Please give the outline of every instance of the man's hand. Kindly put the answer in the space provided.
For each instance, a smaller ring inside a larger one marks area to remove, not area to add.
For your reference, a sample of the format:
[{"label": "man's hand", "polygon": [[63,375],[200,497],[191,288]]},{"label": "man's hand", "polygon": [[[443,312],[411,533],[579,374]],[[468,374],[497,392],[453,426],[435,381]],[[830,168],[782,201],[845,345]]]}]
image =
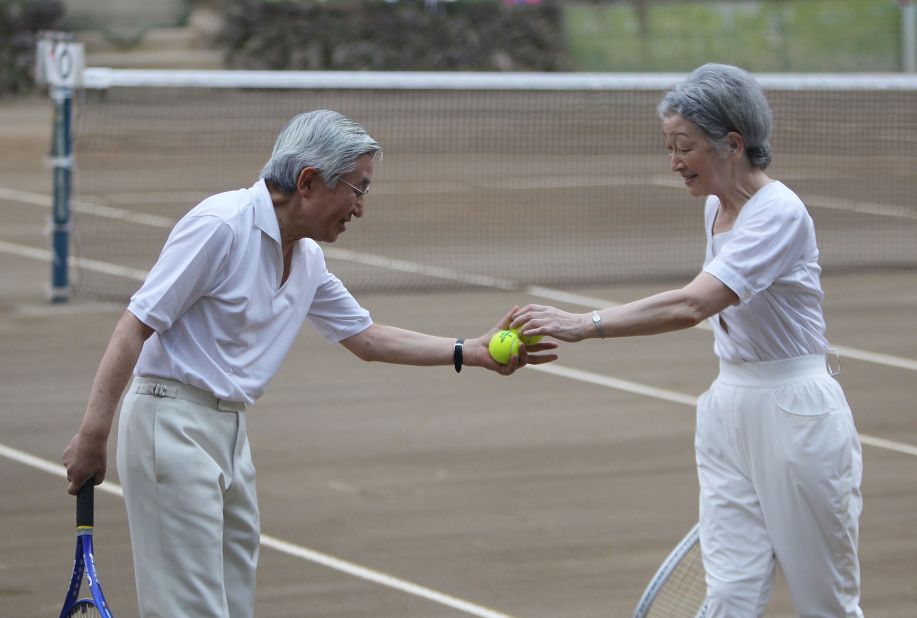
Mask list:
[{"label": "man's hand", "polygon": [[68,488],[68,493],[75,496],[88,479],[95,477],[96,484],[100,484],[105,478],[107,466],[107,456],[106,439],[85,435],[81,432],[75,435],[64,450],[62,459],[67,470]]},{"label": "man's hand", "polygon": [[539,352],[556,349],[558,345],[554,342],[542,341],[529,347],[520,342],[518,355],[511,358],[508,364],[504,365],[497,363],[489,354],[489,342],[493,335],[502,330],[509,330],[513,316],[520,308],[515,306],[491,329],[480,337],[468,340],[465,344],[465,354],[466,364],[473,366],[479,366],[504,375],[510,375],[518,369],[528,364],[542,364],[554,361],[559,357],[555,354],[532,354]]},{"label": "man's hand", "polygon": [[75,495],[88,479],[95,476],[96,484],[100,484],[105,477],[107,464],[107,442],[119,400],[130,378],[145,340],[152,335],[153,330],[126,310],[116,326],[96,373],[86,410],[77,435],[73,437],[65,449],[62,457],[68,473],[68,493]]}]

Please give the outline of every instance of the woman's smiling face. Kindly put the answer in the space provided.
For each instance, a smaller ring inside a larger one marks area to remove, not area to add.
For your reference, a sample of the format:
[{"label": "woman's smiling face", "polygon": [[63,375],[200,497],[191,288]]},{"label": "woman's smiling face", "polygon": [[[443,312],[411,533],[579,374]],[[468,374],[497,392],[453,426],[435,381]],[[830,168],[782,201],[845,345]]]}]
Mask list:
[{"label": "woman's smiling face", "polygon": [[674,113],[663,120],[662,126],[671,163],[671,169],[682,176],[685,185],[693,197],[701,197],[720,193],[730,177],[730,162],[728,158],[721,155],[700,128],[693,123]]}]

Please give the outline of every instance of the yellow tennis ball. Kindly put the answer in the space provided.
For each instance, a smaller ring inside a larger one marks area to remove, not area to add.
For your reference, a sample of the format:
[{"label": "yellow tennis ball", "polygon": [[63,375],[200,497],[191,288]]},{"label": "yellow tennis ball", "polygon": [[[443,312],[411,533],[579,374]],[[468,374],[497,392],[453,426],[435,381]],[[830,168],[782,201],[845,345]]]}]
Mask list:
[{"label": "yellow tennis ball", "polygon": [[493,335],[489,343],[489,351],[493,359],[497,362],[504,365],[509,363],[511,358],[518,353],[520,340],[516,334],[509,330],[504,330],[498,332]]},{"label": "yellow tennis ball", "polygon": [[543,338],[541,335],[529,336],[523,336],[519,335],[521,328],[512,329],[512,330],[526,346],[532,345],[537,343]]}]

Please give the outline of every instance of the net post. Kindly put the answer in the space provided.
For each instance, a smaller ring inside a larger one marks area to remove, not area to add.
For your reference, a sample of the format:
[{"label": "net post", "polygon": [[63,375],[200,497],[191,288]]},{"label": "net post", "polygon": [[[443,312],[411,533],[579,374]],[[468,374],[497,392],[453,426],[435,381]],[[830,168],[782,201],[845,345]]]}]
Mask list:
[{"label": "net post", "polygon": [[915,30],[915,21],[917,21],[917,6],[913,0],[900,0],[901,7],[902,33],[902,71],[906,73],[913,73],[917,72],[917,48]]},{"label": "net post", "polygon": [[50,295],[50,301],[54,303],[68,302],[70,294],[69,272],[70,208],[72,161],[71,117],[72,111],[72,89],[61,87],[51,87],[51,95],[54,105],[54,129],[52,138],[51,159],[53,171],[53,198],[51,234],[52,238],[52,271]]},{"label": "net post", "polygon": [[36,57],[36,82],[48,86],[54,109],[52,140],[48,162],[53,171],[53,192],[51,234],[52,261],[49,300],[54,303],[66,303],[70,298],[69,263],[71,216],[70,201],[73,163],[72,144],[72,119],[74,90],[80,83],[84,62],[83,45],[75,42],[73,33],[46,31],[39,34]]}]

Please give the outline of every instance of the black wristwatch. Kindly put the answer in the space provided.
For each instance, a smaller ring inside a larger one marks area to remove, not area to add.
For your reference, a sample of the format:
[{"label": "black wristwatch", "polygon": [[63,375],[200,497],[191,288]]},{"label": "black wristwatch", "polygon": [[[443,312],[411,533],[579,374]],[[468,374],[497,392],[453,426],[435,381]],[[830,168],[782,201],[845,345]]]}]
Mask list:
[{"label": "black wristwatch", "polygon": [[463,360],[463,349],[464,339],[460,338],[455,341],[453,357],[455,372],[460,372],[462,368]]}]

